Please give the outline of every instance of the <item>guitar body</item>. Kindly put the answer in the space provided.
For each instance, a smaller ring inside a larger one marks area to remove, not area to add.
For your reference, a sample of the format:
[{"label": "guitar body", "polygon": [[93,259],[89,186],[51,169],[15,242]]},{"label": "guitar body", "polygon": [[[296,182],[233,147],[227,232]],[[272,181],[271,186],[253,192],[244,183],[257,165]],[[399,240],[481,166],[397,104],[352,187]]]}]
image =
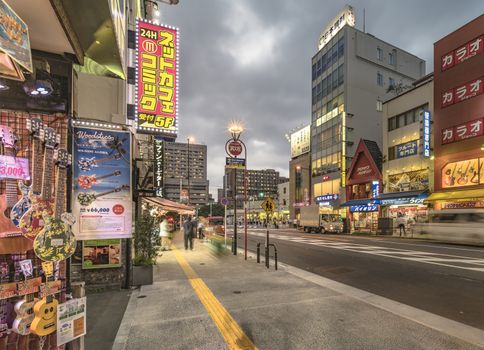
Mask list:
[{"label": "guitar body", "polygon": [[19,226],[24,236],[30,240],[34,240],[37,235],[41,232],[45,225],[43,217],[44,213],[50,216],[53,215],[54,203],[53,199],[49,200],[42,200],[39,196],[35,196],[31,198],[32,204],[31,208],[23,215],[19,222]]},{"label": "guitar body", "polygon": [[34,314],[33,308],[36,303],[39,299],[35,299],[32,301],[22,300],[16,303],[14,309],[17,315],[13,323],[12,330],[17,333],[17,334],[24,335],[30,334],[30,327],[35,315]]},{"label": "guitar body", "polygon": [[29,195],[30,187],[25,185],[22,181],[19,181],[19,188],[22,194],[21,198],[13,207],[10,214],[10,218],[14,224],[18,227],[22,217],[28,210],[31,206],[31,201]]},{"label": "guitar body", "polygon": [[31,332],[39,336],[46,336],[56,331],[57,326],[56,321],[58,301],[56,299],[52,299],[49,303],[46,296],[34,305],[34,319],[31,325]]},{"label": "guitar body", "polygon": [[61,220],[51,217],[44,216],[45,225],[42,231],[36,236],[33,244],[35,253],[41,260],[54,262],[68,259],[75,251],[76,247],[76,240],[69,226]]},{"label": "guitar body", "polygon": [[27,239],[21,235],[20,229],[13,224],[11,220],[4,215],[4,213],[7,209],[5,203],[7,203],[3,195],[0,199],[0,236],[1,240],[0,249],[0,254],[11,254],[20,252],[24,252],[32,249],[32,243]]}]

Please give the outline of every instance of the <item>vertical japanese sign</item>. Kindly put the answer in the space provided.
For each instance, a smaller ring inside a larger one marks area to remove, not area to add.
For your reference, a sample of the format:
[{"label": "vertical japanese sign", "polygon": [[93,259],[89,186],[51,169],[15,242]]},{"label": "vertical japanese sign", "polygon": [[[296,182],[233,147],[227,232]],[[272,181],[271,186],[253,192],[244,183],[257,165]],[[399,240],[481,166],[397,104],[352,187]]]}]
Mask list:
[{"label": "vertical japanese sign", "polygon": [[141,131],[176,135],[178,127],[178,88],[179,84],[178,73],[179,29],[170,26],[158,25],[142,20],[137,21],[137,33],[136,50],[137,56],[136,79],[136,99],[137,103],[136,114],[137,129]]},{"label": "vertical japanese sign", "polygon": [[130,132],[107,130],[102,130],[80,127],[75,127],[74,132],[74,146],[72,211],[77,220],[72,230],[79,240],[93,239],[124,238],[131,238],[132,208],[131,192],[130,141]]},{"label": "vertical japanese sign", "polygon": [[156,138],[154,140],[154,189],[156,197],[163,197],[163,179],[164,173],[163,175],[164,167],[164,140]]},{"label": "vertical japanese sign", "polygon": [[431,122],[430,117],[430,112],[428,111],[423,111],[423,124],[422,133],[423,153],[423,157],[428,158],[430,157],[430,130],[431,130],[430,126]]}]

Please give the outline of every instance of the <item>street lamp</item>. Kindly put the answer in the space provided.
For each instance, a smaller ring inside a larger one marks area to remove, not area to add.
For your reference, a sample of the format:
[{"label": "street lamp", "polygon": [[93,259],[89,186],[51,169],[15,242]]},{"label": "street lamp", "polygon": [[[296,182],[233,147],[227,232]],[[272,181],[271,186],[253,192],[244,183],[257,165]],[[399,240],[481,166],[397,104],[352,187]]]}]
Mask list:
[{"label": "street lamp", "polygon": [[188,137],[187,140],[187,177],[188,187],[187,191],[188,195],[188,199],[187,204],[190,204],[190,142],[194,143],[194,138],[192,137]]}]

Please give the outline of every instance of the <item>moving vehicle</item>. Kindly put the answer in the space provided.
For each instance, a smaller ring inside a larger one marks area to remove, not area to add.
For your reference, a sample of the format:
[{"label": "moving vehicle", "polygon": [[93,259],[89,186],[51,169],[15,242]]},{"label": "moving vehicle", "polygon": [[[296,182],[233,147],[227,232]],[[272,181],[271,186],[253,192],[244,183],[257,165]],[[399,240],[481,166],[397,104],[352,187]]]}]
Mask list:
[{"label": "moving vehicle", "polygon": [[299,225],[303,228],[304,232],[309,232],[313,231],[317,233],[321,232],[326,233],[339,233],[343,232],[343,224],[340,214],[335,214],[321,213],[319,205],[309,205],[311,206],[301,207],[300,212],[300,218]]},{"label": "moving vehicle", "polygon": [[484,245],[484,209],[451,209],[447,210],[431,211],[429,214],[429,223],[417,223],[413,225],[413,231],[414,235],[419,235],[423,238],[433,239],[445,242],[469,244]]},{"label": "moving vehicle", "polygon": [[222,216],[210,216],[208,217],[207,218],[207,223],[205,229],[205,234],[208,235],[215,235],[213,234],[224,236],[224,217]]}]

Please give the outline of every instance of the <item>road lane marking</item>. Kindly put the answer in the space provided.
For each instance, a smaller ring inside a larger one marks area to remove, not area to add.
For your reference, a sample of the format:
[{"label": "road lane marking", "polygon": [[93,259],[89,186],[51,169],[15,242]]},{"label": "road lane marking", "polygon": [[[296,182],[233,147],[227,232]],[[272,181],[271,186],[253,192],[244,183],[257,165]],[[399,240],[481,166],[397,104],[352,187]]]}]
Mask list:
[{"label": "road lane marking", "polygon": [[257,348],[254,344],[215,296],[205,283],[192,268],[184,257],[173,244],[172,247],[173,251],[178,263],[183,270],[196,294],[217,327],[224,339],[229,349],[234,350],[257,350]]}]

